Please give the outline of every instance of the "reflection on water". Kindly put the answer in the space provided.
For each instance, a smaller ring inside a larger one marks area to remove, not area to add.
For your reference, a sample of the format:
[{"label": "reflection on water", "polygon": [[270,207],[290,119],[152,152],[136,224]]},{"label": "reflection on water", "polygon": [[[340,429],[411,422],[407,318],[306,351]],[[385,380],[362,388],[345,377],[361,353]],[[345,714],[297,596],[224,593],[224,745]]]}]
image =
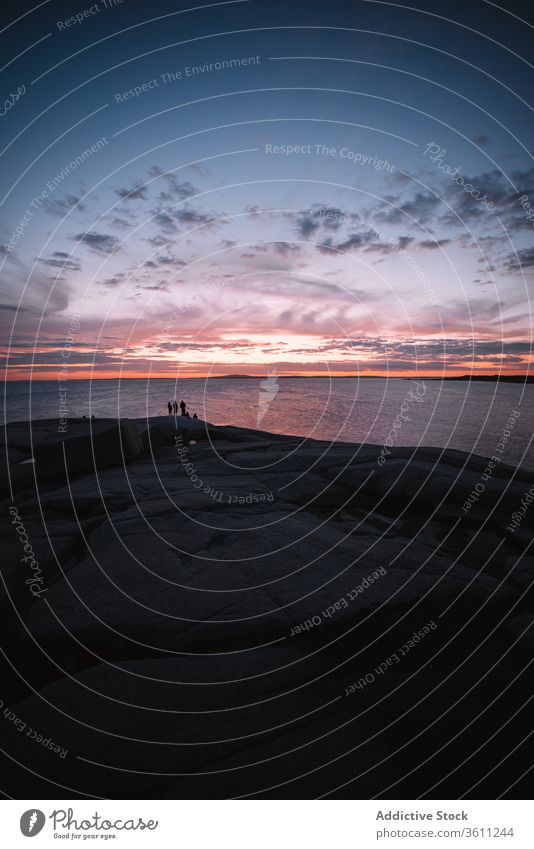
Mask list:
[{"label": "reflection on water", "polygon": [[[93,415],[100,417],[140,417],[166,414],[168,400],[185,400],[191,413],[214,423],[256,428],[259,412],[262,430],[322,439],[383,444],[394,427],[394,444],[450,447],[489,456],[494,453],[510,415],[515,411],[521,412],[508,439],[501,461],[534,469],[534,453],[530,444],[534,429],[533,398],[534,386],[500,383],[419,381],[419,392],[414,381],[382,378],[358,379],[313,378],[305,379],[269,377],[265,375],[256,379],[202,380],[143,379],[82,381],[67,381],[67,404],[70,416]],[[33,418],[57,418],[59,405],[58,384],[54,381],[7,383],[7,421]],[[413,400],[414,394],[423,400]]]}]

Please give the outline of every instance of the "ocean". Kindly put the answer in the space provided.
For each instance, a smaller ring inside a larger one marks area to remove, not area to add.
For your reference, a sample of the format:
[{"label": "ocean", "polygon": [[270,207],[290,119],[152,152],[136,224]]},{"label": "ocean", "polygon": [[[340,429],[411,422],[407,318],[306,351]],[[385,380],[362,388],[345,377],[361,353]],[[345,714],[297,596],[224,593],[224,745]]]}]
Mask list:
[{"label": "ocean", "polygon": [[[368,378],[272,378],[197,379],[172,379],[72,380],[64,383],[68,416],[125,417],[135,418],[167,414],[167,401],[184,399],[191,413],[214,424],[238,426],[319,439],[383,445],[448,447],[487,456],[494,454],[505,435],[500,461],[534,470],[533,434],[534,430],[534,386],[507,383]],[[6,383],[3,421],[51,418],[59,418],[59,390],[57,381],[18,381]]]}]

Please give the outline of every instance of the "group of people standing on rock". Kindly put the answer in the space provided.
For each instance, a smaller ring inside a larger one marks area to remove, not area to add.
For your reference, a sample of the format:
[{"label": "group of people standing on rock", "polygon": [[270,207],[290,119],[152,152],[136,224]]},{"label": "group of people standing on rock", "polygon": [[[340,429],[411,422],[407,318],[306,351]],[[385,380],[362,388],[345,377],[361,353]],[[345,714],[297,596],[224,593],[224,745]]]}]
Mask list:
[{"label": "group of people standing on rock", "polygon": [[[187,418],[191,418],[190,413],[186,410],[187,405],[182,399],[179,405],[175,399],[172,403],[169,399],[168,406],[168,414],[176,416],[178,415],[178,407],[181,411],[180,415]],[[193,419],[197,419],[198,417],[195,411],[192,417]]]}]

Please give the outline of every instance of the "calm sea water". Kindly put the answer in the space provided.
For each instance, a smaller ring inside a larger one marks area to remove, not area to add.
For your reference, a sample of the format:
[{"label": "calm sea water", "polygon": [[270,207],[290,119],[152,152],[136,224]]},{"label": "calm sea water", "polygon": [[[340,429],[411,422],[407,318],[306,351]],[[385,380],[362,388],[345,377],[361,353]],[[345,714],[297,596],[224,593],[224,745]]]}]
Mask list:
[{"label": "calm sea water", "polygon": [[[168,399],[185,400],[191,413],[216,424],[227,424],[323,439],[384,444],[401,409],[406,419],[396,430],[395,444],[407,446],[421,445],[454,448],[487,456],[493,455],[513,410],[519,412],[501,461],[534,469],[533,433],[534,429],[534,385],[424,381],[417,386],[414,381],[394,379],[271,379],[266,383],[259,379],[210,380],[134,379],[121,380],[67,381],[67,404],[70,416],[123,417],[141,417],[167,414]],[[54,380],[7,383],[4,420],[9,421],[58,417],[59,402],[58,385]]]}]

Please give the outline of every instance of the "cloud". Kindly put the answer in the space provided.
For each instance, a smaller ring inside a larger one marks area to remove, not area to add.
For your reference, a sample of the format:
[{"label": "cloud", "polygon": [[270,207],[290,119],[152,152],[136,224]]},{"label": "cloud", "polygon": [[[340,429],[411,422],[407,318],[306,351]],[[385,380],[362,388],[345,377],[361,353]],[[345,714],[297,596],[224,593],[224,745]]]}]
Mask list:
[{"label": "cloud", "polygon": [[115,276],[107,279],[103,281],[97,281],[97,285],[103,286],[109,288],[113,288],[120,285],[122,281],[120,274],[119,276]]},{"label": "cloud", "polygon": [[[170,235],[175,233],[181,228],[190,228],[205,224],[209,224],[215,221],[216,216],[188,206],[173,211],[163,210],[154,215],[154,221],[162,228],[163,232]],[[158,234],[155,239],[149,240],[151,243],[160,245],[164,243],[162,234]]]},{"label": "cloud", "polygon": [[173,213],[173,217],[182,225],[197,225],[210,223],[215,220],[213,215],[206,213],[204,213],[190,207],[188,207],[177,210]]},{"label": "cloud", "polygon": [[304,302],[318,299],[330,302],[336,300],[357,302],[362,301],[372,301],[376,299],[376,295],[359,289],[345,288],[334,283],[322,280],[303,279],[299,277],[289,277],[270,275],[256,280],[249,278],[234,283],[234,289],[243,289],[249,292],[256,291],[264,296],[269,295],[300,300]]},{"label": "cloud", "polygon": [[135,226],[135,222],[129,221],[122,217],[114,217],[111,223],[112,228],[116,229],[120,229],[125,231],[130,229]]},{"label": "cloud", "polygon": [[517,255],[514,253],[509,253],[504,266],[510,271],[523,271],[534,266],[534,248],[526,248],[521,250],[517,251]]},{"label": "cloud", "polygon": [[147,196],[147,187],[142,185],[141,186],[137,186],[131,189],[122,188],[117,190],[115,192],[121,199],[126,200],[145,200]]},{"label": "cloud", "polygon": [[417,243],[417,247],[424,249],[431,250],[436,250],[450,243],[452,241],[447,238],[439,240],[424,240]]},{"label": "cloud", "polygon": [[158,284],[147,285],[139,287],[143,290],[148,291],[162,291],[167,293],[171,291],[165,282]]},{"label": "cloud", "polygon": [[157,261],[159,265],[171,265],[177,267],[183,267],[188,264],[183,260],[177,259],[173,257],[165,256],[161,255],[157,257]]},{"label": "cloud", "polygon": [[308,239],[314,232],[318,230],[320,226],[320,222],[310,214],[303,213],[298,216],[296,223],[297,234],[304,239]]},{"label": "cloud", "polygon": [[80,197],[73,195],[69,195],[62,199],[47,200],[45,204],[45,208],[48,213],[55,216],[63,218],[76,206],[78,211],[85,211],[85,205],[80,203]]},{"label": "cloud", "polygon": [[77,271],[81,270],[81,265],[78,260],[71,258],[69,254],[65,252],[55,251],[50,258],[41,258],[39,261],[43,264],[53,268],[61,269],[63,271]]},{"label": "cloud", "polygon": [[[173,217],[169,213],[165,212],[160,212],[155,215],[155,221],[161,226],[163,230],[169,232],[167,233],[172,233],[176,232],[176,224]],[[162,241],[162,237],[159,236],[155,238],[158,239],[158,243],[161,244],[167,240]],[[151,240],[148,240],[154,243],[155,239]]]},{"label": "cloud", "polygon": [[[73,293],[70,283],[64,280],[58,285],[61,276],[50,277],[41,266],[41,263],[36,263],[31,269],[21,262],[3,267],[2,289],[5,308],[11,305],[23,315],[24,321],[17,320],[17,336],[33,332],[37,329],[36,320],[50,317],[67,309]],[[62,266],[65,258],[64,252],[58,252],[59,258],[53,254],[51,258],[60,261]],[[23,288],[21,308],[17,308],[21,294]]]},{"label": "cloud", "polygon": [[185,182],[181,183],[175,180],[175,181],[171,183],[168,190],[163,191],[158,195],[158,199],[165,202],[174,201],[182,201],[198,193],[197,189],[189,182]]},{"label": "cloud", "polygon": [[415,365],[426,368],[440,368],[453,365],[466,365],[473,361],[482,362],[490,359],[493,366],[497,368],[503,357],[510,362],[520,362],[531,354],[532,345],[527,341],[508,342],[497,340],[488,341],[470,337],[429,339],[430,338],[408,338],[390,342],[383,338],[369,337],[357,337],[353,338],[323,338],[317,346],[288,350],[287,354],[305,353],[323,355],[354,351],[379,358],[375,361],[376,366],[383,368],[387,364],[388,369],[397,367],[413,369]]},{"label": "cloud", "polygon": [[149,170],[150,177],[159,177],[163,179],[165,183],[165,188],[158,196],[160,200],[165,201],[177,200],[181,201],[193,195],[198,194],[198,190],[191,182],[178,180],[176,174],[172,172],[165,172],[157,166],[152,166]]},{"label": "cloud", "polygon": [[324,254],[353,251],[359,249],[365,250],[367,252],[375,252],[384,255],[399,251],[404,249],[413,241],[412,237],[404,236],[398,237],[396,242],[386,241],[381,233],[371,227],[360,233],[352,233],[345,240],[336,243],[330,238],[325,239],[321,244],[317,245],[317,249]]},{"label": "cloud", "polygon": [[[56,350],[41,352],[33,350],[29,352],[20,352],[10,353],[9,358],[9,366],[20,366],[32,364],[40,364],[47,367],[53,367],[57,369],[58,363],[62,362],[61,351],[61,347]],[[70,347],[69,368],[81,364],[124,364],[124,358],[119,355],[98,351],[90,350],[86,352],[77,350],[75,347]],[[7,358],[1,357],[0,362],[4,365],[8,362]],[[86,347],[84,344],[80,347]],[[38,342],[36,347],[39,347]]]},{"label": "cloud", "polygon": [[304,239],[309,239],[311,235],[322,229],[333,231],[337,230],[345,224],[354,225],[360,221],[360,216],[358,213],[348,214],[339,208],[318,204],[314,204],[313,206],[298,213],[295,218],[295,227],[298,236]]},{"label": "cloud", "polygon": [[[381,254],[385,254],[404,249],[413,241],[413,237],[404,235],[390,241],[358,212],[350,213],[338,207],[315,204],[309,208],[298,213],[295,219],[296,232],[300,237],[317,242],[316,247],[319,252],[326,255],[357,250],[375,251]],[[336,241],[329,233],[350,230],[345,237]],[[374,217],[386,220],[386,216],[384,212],[377,212]],[[395,211],[395,222],[403,216]],[[408,209],[409,204],[404,204],[404,209]],[[398,199],[390,196],[392,201]]]},{"label": "cloud", "polygon": [[[246,258],[254,257],[259,253],[264,255],[267,254],[271,254],[279,256],[289,256],[298,254],[302,250],[300,246],[288,241],[275,241],[256,244],[247,252],[240,255]],[[264,258],[262,256],[262,262],[264,262]]]},{"label": "cloud", "polygon": [[89,231],[89,232],[78,234],[72,238],[75,240],[86,244],[95,252],[101,254],[109,254],[116,250],[119,244],[119,240],[115,237],[110,235],[96,233]]},{"label": "cloud", "polygon": [[147,260],[144,264],[144,266],[149,268],[156,269],[162,266],[173,266],[179,268],[184,268],[187,264],[184,260],[174,259],[176,258],[162,255],[150,260]]},{"label": "cloud", "polygon": [[[514,232],[531,229],[531,224],[524,214],[518,199],[523,193],[532,196],[534,192],[534,167],[524,170],[515,170],[510,173],[509,178],[497,169],[472,176],[468,176],[459,172],[465,183],[471,185],[482,197],[487,196],[487,202],[495,204],[495,209],[507,230]],[[449,179],[445,187],[445,197],[456,212],[448,212],[441,220],[443,224],[461,226],[462,222],[486,221],[497,224],[492,220],[495,213],[490,210],[477,198]]]},{"label": "cloud", "polygon": [[321,244],[317,245],[317,249],[322,253],[325,254],[350,251],[359,248],[363,247],[368,244],[372,239],[371,233],[367,232],[365,233],[354,233],[348,236],[348,238],[343,241],[336,243],[330,238],[325,239]]},{"label": "cloud", "polygon": [[393,224],[403,223],[407,225],[409,217],[420,223],[425,223],[431,220],[437,210],[442,202],[439,198],[432,194],[424,192],[417,192],[413,198],[402,203],[395,208],[389,208],[384,211],[378,212],[375,217],[377,221]]},{"label": "cloud", "polygon": [[275,242],[272,246],[274,252],[278,254],[283,255],[294,254],[300,252],[300,246],[284,241]]},{"label": "cloud", "polygon": [[0,311],[7,312],[28,312],[24,308],[16,305],[5,303],[0,303]]}]

